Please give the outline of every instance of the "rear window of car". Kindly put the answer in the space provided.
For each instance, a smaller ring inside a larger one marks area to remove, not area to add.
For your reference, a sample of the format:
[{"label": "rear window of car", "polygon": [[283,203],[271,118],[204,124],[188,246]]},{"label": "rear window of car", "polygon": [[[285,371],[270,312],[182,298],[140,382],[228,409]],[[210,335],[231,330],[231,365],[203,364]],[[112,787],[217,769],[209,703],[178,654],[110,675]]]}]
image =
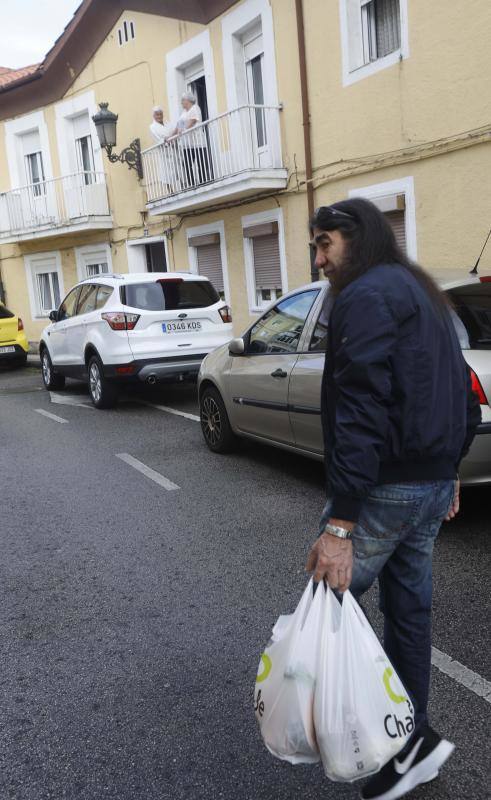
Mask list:
[{"label": "rear window of car", "polygon": [[162,279],[155,282],[148,282],[129,284],[121,287],[121,300],[125,305],[135,308],[152,311],[177,310],[209,307],[220,300],[219,295],[211,283],[207,281],[191,281],[179,279]]},{"label": "rear window of car", "polygon": [[11,318],[15,316],[16,315],[12,312],[2,304],[0,302],[0,318]]},{"label": "rear window of car", "polygon": [[478,283],[447,290],[451,299],[456,312],[464,326],[468,337],[468,345],[463,349],[491,349],[491,283]]}]

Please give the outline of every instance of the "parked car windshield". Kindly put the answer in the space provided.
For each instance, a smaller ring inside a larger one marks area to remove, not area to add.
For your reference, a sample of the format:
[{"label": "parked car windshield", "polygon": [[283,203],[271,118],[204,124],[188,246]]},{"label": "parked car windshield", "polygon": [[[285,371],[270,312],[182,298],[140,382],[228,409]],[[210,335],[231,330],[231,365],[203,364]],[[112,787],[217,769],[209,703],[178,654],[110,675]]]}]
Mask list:
[{"label": "parked car windshield", "polygon": [[[448,290],[449,295],[458,316],[465,327],[468,338],[467,346],[463,346],[463,349],[491,349],[491,282],[467,285]],[[458,336],[462,346],[462,337]]]},{"label": "parked car windshield", "polygon": [[157,311],[199,308],[204,308],[214,304],[220,300],[219,295],[211,283],[207,281],[190,281],[179,279],[163,279],[155,282],[149,282],[129,284],[121,288],[121,299],[125,305],[140,309]]},{"label": "parked car windshield", "polygon": [[0,303],[0,318],[11,318],[15,316],[13,312],[12,312],[8,309],[4,305]]}]

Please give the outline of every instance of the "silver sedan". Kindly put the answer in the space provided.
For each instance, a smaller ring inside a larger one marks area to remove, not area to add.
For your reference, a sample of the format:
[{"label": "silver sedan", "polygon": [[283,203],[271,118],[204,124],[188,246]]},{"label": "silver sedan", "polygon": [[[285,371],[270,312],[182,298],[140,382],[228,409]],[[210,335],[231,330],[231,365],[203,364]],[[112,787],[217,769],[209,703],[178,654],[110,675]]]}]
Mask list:
[{"label": "silver sedan", "polygon": [[[327,321],[324,317],[329,283],[321,280],[288,293],[267,308],[263,314],[243,335],[209,354],[202,363],[199,375],[199,393],[201,424],[204,437],[209,448],[216,453],[231,452],[239,437],[245,437],[303,454],[320,460],[324,457],[320,410],[321,384],[325,356]],[[461,481],[468,485],[491,482],[491,334],[491,278],[469,277],[441,281],[442,288],[451,296],[454,322],[465,357],[473,373],[473,385],[480,398],[482,422],[469,453],[461,466]]]}]

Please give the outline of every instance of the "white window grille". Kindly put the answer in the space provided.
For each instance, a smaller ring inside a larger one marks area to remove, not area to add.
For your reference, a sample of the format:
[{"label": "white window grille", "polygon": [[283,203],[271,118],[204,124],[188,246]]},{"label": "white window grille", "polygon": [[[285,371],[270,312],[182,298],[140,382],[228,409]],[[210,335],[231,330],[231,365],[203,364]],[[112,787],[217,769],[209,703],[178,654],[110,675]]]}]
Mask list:
[{"label": "white window grille", "polygon": [[99,263],[86,263],[86,269],[87,277],[92,277],[104,273],[108,273],[109,271],[108,262],[101,262]]},{"label": "white window grille", "polygon": [[47,316],[51,310],[58,307],[60,303],[60,294],[58,276],[57,272],[44,272],[36,271],[35,277],[36,285],[36,308],[38,316]]}]

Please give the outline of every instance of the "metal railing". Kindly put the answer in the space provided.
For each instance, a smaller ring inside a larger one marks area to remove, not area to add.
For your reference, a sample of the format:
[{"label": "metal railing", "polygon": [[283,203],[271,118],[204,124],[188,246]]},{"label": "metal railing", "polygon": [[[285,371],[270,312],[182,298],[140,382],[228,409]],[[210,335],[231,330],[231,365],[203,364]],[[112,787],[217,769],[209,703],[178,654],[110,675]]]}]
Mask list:
[{"label": "metal railing", "polygon": [[167,198],[209,184],[213,184],[246,172],[281,169],[282,165],[279,107],[259,105],[244,105],[184,131],[142,152],[144,178],[149,202]]},{"label": "metal railing", "polygon": [[66,226],[94,216],[105,216],[110,214],[104,173],[85,171],[81,171],[63,177],[42,181],[11,190],[0,194],[0,239],[13,235]]}]

